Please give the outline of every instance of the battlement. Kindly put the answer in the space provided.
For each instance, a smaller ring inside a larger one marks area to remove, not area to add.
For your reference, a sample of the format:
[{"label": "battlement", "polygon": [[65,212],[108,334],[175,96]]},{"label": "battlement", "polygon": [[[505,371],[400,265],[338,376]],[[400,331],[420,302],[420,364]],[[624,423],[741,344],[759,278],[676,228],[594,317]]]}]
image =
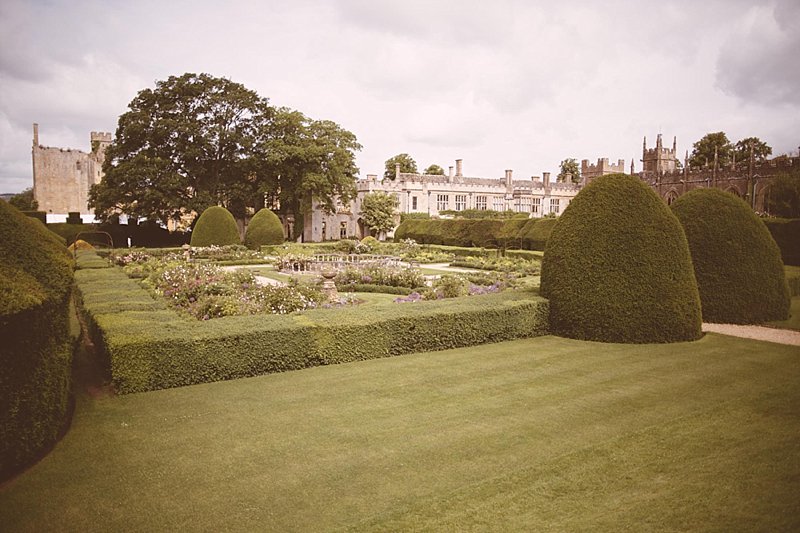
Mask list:
[{"label": "battlement", "polygon": [[92,131],[90,134],[90,141],[93,142],[98,141],[96,142],[101,142],[112,143],[112,133],[108,132],[96,132]]},{"label": "battlement", "polygon": [[586,179],[590,179],[613,173],[625,173],[625,159],[618,159],[617,164],[611,164],[608,158],[599,158],[596,164],[589,164],[588,158],[581,161],[581,176]]}]

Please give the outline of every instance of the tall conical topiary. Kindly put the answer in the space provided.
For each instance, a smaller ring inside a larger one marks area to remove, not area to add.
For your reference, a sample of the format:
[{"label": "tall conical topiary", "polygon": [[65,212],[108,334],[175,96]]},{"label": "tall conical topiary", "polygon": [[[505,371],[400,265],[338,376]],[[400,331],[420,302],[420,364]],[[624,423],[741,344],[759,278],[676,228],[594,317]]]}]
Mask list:
[{"label": "tall conical topiary", "polygon": [[679,222],[662,200],[638,178],[621,173],[598,178],[576,195],[553,228],[545,249],[542,266],[541,293],[550,300],[550,324],[552,333],[578,339],[627,343],[658,343],[696,340],[701,336],[701,314],[699,297],[687,242]]},{"label": "tall conical topiary", "polygon": [[249,249],[258,249],[263,245],[280,244],[284,242],[284,234],[282,224],[278,216],[268,209],[261,209],[251,219],[246,231],[244,243]]},{"label": "tall conical topiary", "polygon": [[213,206],[206,209],[200,216],[192,232],[191,239],[191,246],[201,247],[215,245],[222,246],[236,244],[241,244],[238,228],[235,220],[232,214],[226,208],[219,206]]},{"label": "tall conical topiary", "polygon": [[751,324],[788,319],[791,300],[779,249],[766,226],[743,200],[730,193],[715,189],[696,189],[678,198],[671,208],[683,226],[689,245],[701,299],[703,321],[710,322]]}]

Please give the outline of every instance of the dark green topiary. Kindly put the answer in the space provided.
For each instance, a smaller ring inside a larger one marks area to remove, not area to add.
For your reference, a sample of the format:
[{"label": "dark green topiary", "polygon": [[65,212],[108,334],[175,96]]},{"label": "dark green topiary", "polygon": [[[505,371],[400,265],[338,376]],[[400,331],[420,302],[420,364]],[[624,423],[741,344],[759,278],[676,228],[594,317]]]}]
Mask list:
[{"label": "dark green topiary", "polygon": [[27,465],[44,449],[55,441],[66,420],[71,368],[71,346],[68,323],[68,309],[72,283],[72,260],[59,237],[49,232],[39,220],[27,217],[5,202],[0,202],[0,322],[0,440],[0,480]]},{"label": "dark green topiary", "polygon": [[205,210],[198,219],[191,236],[191,246],[201,247],[214,245],[221,246],[237,244],[241,244],[238,228],[235,220],[232,214],[226,208],[219,206],[212,206]]},{"label": "dark green topiary", "polygon": [[267,245],[280,244],[284,242],[284,233],[282,224],[278,216],[268,209],[260,209],[250,221],[246,231],[244,243],[249,249],[259,249],[263,245]]},{"label": "dark green topiary", "polygon": [[775,320],[785,320],[789,317],[790,298],[779,248],[765,225],[743,200],[730,193],[717,189],[696,189],[678,198],[672,205],[672,210],[683,226],[689,245],[701,299],[703,320],[708,322],[752,324]]},{"label": "dark green topiary", "polygon": [[695,340],[701,336],[700,302],[687,242],[679,222],[662,200],[642,181],[629,175],[615,174],[596,179],[575,197],[554,226],[546,247],[542,265],[541,294],[550,299],[551,329],[554,333],[571,338],[609,342],[636,343],[674,342]]}]

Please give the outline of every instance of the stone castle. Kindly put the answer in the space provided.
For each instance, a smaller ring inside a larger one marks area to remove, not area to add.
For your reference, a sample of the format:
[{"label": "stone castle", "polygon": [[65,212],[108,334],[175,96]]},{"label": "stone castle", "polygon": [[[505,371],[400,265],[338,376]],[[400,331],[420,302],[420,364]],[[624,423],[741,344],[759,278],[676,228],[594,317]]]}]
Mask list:
[{"label": "stone castle", "polygon": [[102,166],[107,146],[112,142],[112,134],[107,132],[90,132],[90,152],[43,146],[39,144],[38,124],[33,124],[32,164],[33,168],[33,185],[34,197],[39,205],[39,209],[47,213],[48,221],[62,221],[65,215],[71,212],[78,212],[88,220],[94,218],[93,213],[88,206],[88,195],[91,185],[99,183],[103,177]]},{"label": "stone castle", "polygon": [[[552,181],[548,172],[525,179],[514,179],[512,170],[505,170],[504,177],[490,178],[464,176],[462,159],[457,159],[446,175],[400,173],[399,164],[391,181],[372,174],[356,181],[357,197],[348,205],[339,205],[335,213],[327,213],[319,205],[312,203],[305,215],[303,240],[313,242],[351,236],[363,237],[369,234],[358,216],[364,196],[371,192],[385,192],[397,196],[399,213],[419,213],[437,217],[444,211],[484,210],[513,211],[536,217],[561,213],[582,187],[601,175],[625,172],[625,159],[619,159],[615,165],[604,157],[593,164],[584,158],[581,163],[581,182],[577,184]],[[669,204],[682,194],[695,188],[717,187],[742,197],[758,212],[766,212],[771,182],[776,176],[800,165],[800,157],[780,157],[761,163],[747,161],[708,168],[688,168],[688,154],[682,166],[677,159],[677,139],[673,138],[672,148],[664,147],[659,133],[654,147],[648,149],[646,137],[643,141],[640,178],[646,182]],[[34,196],[50,222],[64,221],[68,212],[79,212],[86,222],[95,218],[88,206],[88,189],[103,178],[102,166],[106,149],[112,141],[112,133],[90,132],[91,152],[43,146],[39,144],[38,125],[34,123],[32,154],[34,186]],[[292,235],[294,216],[284,217],[286,235]],[[634,162],[631,160],[630,173],[635,174]]]}]

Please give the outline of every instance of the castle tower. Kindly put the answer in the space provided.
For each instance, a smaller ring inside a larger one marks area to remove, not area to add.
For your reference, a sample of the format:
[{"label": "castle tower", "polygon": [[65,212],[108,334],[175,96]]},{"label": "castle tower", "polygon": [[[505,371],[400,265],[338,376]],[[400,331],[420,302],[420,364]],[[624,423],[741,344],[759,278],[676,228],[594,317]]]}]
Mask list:
[{"label": "castle tower", "polygon": [[677,150],[677,140],[674,136],[672,148],[664,148],[662,141],[662,135],[658,134],[655,148],[647,149],[646,136],[643,142],[643,154],[642,158],[643,168],[642,175],[643,179],[655,179],[666,173],[675,171],[677,167],[676,148]]}]

